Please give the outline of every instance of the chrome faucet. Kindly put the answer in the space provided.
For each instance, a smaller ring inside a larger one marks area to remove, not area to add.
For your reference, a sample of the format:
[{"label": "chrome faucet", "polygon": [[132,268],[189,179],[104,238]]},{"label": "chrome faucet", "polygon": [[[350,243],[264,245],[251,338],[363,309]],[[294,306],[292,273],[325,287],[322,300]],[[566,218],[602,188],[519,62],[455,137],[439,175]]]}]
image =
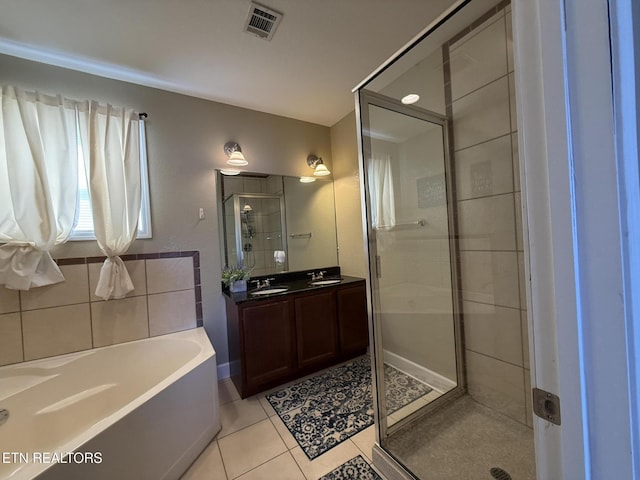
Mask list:
[{"label": "chrome faucet", "polygon": [[275,280],[274,278],[268,278],[261,281],[259,279],[254,281],[256,284],[256,288],[258,289],[270,287],[270,281]]},{"label": "chrome faucet", "polygon": [[320,280],[324,278],[324,274],[328,272],[324,271],[320,271],[318,272],[313,272],[309,274],[307,274],[311,276],[312,281]]}]

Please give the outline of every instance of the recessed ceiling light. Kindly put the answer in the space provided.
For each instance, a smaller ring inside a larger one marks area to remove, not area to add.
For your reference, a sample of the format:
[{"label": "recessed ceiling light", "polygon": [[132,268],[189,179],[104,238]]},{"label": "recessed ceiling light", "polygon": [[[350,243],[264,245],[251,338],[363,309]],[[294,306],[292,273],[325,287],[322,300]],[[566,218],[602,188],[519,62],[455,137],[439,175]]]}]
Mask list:
[{"label": "recessed ceiling light", "polygon": [[406,105],[416,103],[420,98],[421,97],[417,94],[412,94],[414,93],[404,96],[401,100],[401,102]]}]

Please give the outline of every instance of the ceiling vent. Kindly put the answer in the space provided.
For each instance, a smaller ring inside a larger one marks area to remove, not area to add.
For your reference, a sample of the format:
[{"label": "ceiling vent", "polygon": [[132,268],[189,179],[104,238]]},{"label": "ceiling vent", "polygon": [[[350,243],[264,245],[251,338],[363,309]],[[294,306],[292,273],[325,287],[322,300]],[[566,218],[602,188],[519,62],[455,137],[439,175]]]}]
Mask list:
[{"label": "ceiling vent", "polygon": [[282,14],[256,3],[251,2],[248,16],[245,23],[244,30],[266,40],[271,40],[282,17]]}]

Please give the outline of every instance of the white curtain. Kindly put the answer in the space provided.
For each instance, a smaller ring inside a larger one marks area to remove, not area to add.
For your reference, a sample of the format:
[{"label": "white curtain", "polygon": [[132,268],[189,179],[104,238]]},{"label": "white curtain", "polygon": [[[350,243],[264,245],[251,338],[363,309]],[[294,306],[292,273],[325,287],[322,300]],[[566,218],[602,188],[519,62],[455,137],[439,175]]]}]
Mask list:
[{"label": "white curtain", "polygon": [[134,288],[131,279],[123,261],[119,256],[126,252],[136,237],[141,201],[140,147],[144,139],[144,124],[133,110],[99,105],[94,101],[88,103],[81,109],[80,133],[88,180],[93,213],[95,235],[100,248],[107,257],[102,267],[95,294],[106,300],[113,298],[122,298]]},{"label": "white curtain", "polygon": [[76,115],[74,102],[59,97],[53,97],[27,92],[11,86],[3,86],[1,90],[0,115],[0,245],[0,274],[0,284],[11,289],[28,290],[32,288],[56,283],[65,280],[49,252],[51,248],[66,241],[73,227],[77,202],[77,172],[78,164],[76,134]]},{"label": "white curtain", "polygon": [[372,227],[378,229],[389,229],[395,226],[396,222],[395,211],[395,201],[392,170],[392,160],[390,155],[376,156],[369,158],[367,171],[368,185],[371,202],[371,207]]}]

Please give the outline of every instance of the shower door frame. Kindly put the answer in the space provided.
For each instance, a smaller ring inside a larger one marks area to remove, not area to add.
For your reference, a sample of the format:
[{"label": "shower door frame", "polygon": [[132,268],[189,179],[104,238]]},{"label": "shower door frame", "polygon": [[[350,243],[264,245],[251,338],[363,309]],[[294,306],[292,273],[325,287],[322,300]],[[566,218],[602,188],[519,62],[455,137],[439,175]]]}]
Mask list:
[{"label": "shower door frame", "polygon": [[233,193],[234,216],[235,222],[234,222],[236,250],[236,264],[244,266],[244,255],[242,235],[240,197],[259,199],[278,199],[280,203],[281,235],[282,235],[282,249],[287,252],[286,259],[286,269],[288,269],[288,255],[286,235],[286,221],[284,196],[277,194],[240,193]]},{"label": "shower door frame", "polygon": [[[377,418],[376,441],[384,448],[385,439],[393,432],[403,428],[406,424],[442,405],[463,395],[467,388],[464,352],[464,344],[461,291],[460,286],[459,253],[457,229],[457,215],[455,189],[455,170],[453,166],[451,129],[449,121],[446,116],[412,105],[406,105],[395,99],[364,89],[360,89],[355,92],[356,102],[356,114],[359,154],[359,165],[362,182],[361,195],[364,207],[363,220],[365,227],[364,242],[369,264],[369,330],[374,351],[372,357],[374,375],[372,375],[374,404],[374,413]],[[384,385],[383,355],[379,297],[373,293],[379,291],[377,263],[377,242],[375,229],[372,228],[370,195],[367,189],[368,177],[366,159],[371,157],[372,152],[370,131],[369,106],[371,105],[438,125],[442,127],[449,241],[449,249],[456,366],[456,387],[394,424],[391,428],[387,427],[387,413],[383,395],[379,395],[379,385]]]}]

